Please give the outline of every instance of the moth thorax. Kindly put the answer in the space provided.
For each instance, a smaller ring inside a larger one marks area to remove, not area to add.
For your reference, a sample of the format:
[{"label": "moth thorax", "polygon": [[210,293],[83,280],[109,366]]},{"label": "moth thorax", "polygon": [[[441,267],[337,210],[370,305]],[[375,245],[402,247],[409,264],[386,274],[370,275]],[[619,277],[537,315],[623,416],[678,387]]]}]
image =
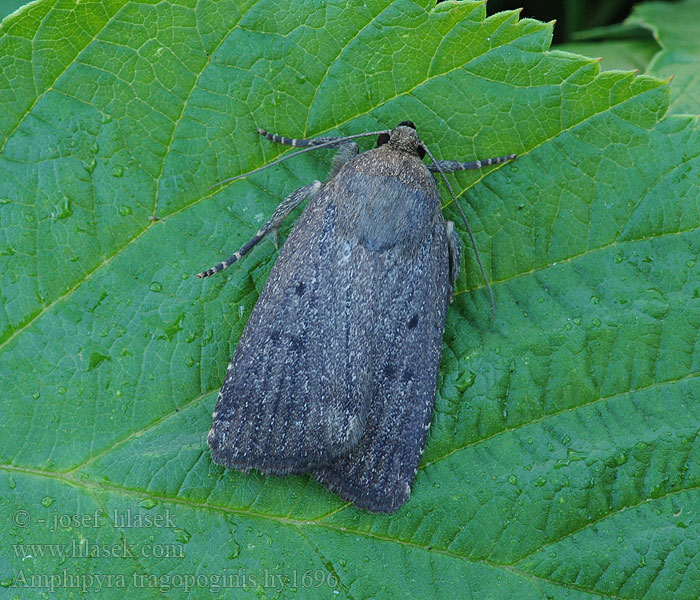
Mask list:
[{"label": "moth thorax", "polygon": [[389,146],[394,149],[416,155],[420,154],[419,149],[422,149],[422,144],[415,129],[408,126],[400,125],[391,131],[389,142]]}]

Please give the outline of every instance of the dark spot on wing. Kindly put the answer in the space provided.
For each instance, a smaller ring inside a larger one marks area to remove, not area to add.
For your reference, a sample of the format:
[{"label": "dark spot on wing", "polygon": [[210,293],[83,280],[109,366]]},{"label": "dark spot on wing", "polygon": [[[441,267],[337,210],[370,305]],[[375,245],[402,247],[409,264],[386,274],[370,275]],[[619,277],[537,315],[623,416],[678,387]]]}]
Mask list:
[{"label": "dark spot on wing", "polygon": [[386,364],[383,370],[383,373],[386,379],[393,379],[396,374],[396,370],[393,364]]},{"label": "dark spot on wing", "polygon": [[302,296],[304,293],[305,289],[305,285],[303,282],[299,282],[296,286],[295,291],[298,296]]},{"label": "dark spot on wing", "polygon": [[408,329],[412,329],[416,327],[418,323],[418,315],[414,314],[408,323]]},{"label": "dark spot on wing", "polygon": [[299,353],[303,351],[304,347],[304,343],[301,337],[297,336],[290,336],[290,348],[292,352]]}]

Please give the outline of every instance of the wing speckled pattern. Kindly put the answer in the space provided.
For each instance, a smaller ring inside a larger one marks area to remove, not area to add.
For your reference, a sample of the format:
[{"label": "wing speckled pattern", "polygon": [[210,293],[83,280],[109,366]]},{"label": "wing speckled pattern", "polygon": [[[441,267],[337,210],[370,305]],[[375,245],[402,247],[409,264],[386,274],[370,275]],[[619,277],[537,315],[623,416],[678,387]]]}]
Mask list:
[{"label": "wing speckled pattern", "polygon": [[378,303],[373,332],[375,339],[372,366],[374,387],[369,407],[365,432],[358,445],[347,455],[314,472],[316,479],[341,497],[373,512],[394,512],[407,501],[420,460],[431,421],[439,366],[448,295],[447,248],[443,227],[437,226],[422,240],[410,262],[388,250],[380,260],[384,268],[395,275],[382,283],[384,302]]},{"label": "wing speckled pattern", "polygon": [[[322,466],[352,451],[366,432],[368,412],[376,395],[383,395],[384,381],[391,376],[386,344],[392,344],[391,354],[417,352],[411,359],[418,362],[426,347],[422,341],[409,349],[401,341],[415,312],[420,312],[420,322],[438,319],[437,338],[441,338],[447,285],[447,247],[444,234],[436,236],[433,230],[445,230],[436,186],[432,195],[423,190],[432,177],[419,159],[394,151],[395,158],[377,173],[375,153],[389,154],[383,147],[356,157],[309,203],[283,247],[237,347],[219,397],[209,438],[215,461],[228,467],[246,470],[255,468],[269,474],[300,473]],[[441,288],[441,311],[420,306],[429,299],[420,300],[416,307],[409,306],[425,291],[409,284],[419,272],[440,283],[420,287]],[[415,161],[423,180],[407,187],[390,185],[406,169],[405,160]],[[424,376],[415,364],[409,378],[405,367],[394,381],[409,383]],[[435,378],[424,387],[428,392],[416,403],[433,405]],[[430,256],[436,241],[441,248],[437,259]]]},{"label": "wing speckled pattern", "polygon": [[215,461],[226,466],[246,470],[252,467],[270,474],[301,473],[344,454],[357,444],[364,431],[371,384],[370,357],[362,346],[372,314],[357,310],[367,302],[362,281],[367,256],[352,256],[352,241],[338,242],[335,233],[336,209],[326,192],[311,201],[287,240],[259,298],[235,352],[219,397],[209,438]]},{"label": "wing speckled pattern", "polygon": [[[293,192],[247,246],[246,251],[269,230],[273,232],[292,207],[308,194],[310,201],[284,244],[236,349],[218,399],[208,440],[215,463],[245,471],[253,468],[269,474],[310,473],[330,490],[370,512],[394,512],[408,500],[431,421],[446,313],[459,267],[461,245],[451,223],[446,223],[441,213],[440,196],[431,169],[421,161],[427,150],[409,121],[390,131],[379,132],[377,148],[357,155],[358,146],[348,141],[362,135],[316,140],[297,140],[258,130],[265,137],[295,146],[339,146],[330,180],[324,186],[317,182]],[[222,264],[199,275],[206,276],[231,264],[242,255],[240,251]],[[449,162],[444,169],[472,168],[476,163]],[[441,162],[431,165],[444,175]]]}]

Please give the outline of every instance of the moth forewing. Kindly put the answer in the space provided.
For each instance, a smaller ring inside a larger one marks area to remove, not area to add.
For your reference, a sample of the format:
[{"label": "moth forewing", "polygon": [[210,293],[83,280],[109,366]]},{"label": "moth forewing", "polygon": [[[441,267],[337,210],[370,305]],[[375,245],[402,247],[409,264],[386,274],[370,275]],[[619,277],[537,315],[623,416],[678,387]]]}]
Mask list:
[{"label": "moth forewing", "polygon": [[262,135],[280,143],[306,147],[301,152],[324,146],[339,148],[328,183],[315,182],[291,193],[253,239],[229,259],[199,274],[202,278],[229,267],[266,235],[274,232],[293,208],[306,198],[310,200],[282,248],[235,351],[218,398],[208,439],[215,463],[245,471],[254,468],[268,474],[311,473],[319,482],[359,507],[375,512],[394,512],[408,500],[431,421],[446,313],[459,269],[462,248],[452,223],[444,220],[440,207],[440,195],[431,170],[443,172],[502,162],[515,156],[464,163],[443,160],[427,167],[421,160],[426,151],[411,122],[404,122],[391,131],[378,132],[378,147],[361,154],[352,139],[370,134],[312,140],[291,139],[258,130]]}]

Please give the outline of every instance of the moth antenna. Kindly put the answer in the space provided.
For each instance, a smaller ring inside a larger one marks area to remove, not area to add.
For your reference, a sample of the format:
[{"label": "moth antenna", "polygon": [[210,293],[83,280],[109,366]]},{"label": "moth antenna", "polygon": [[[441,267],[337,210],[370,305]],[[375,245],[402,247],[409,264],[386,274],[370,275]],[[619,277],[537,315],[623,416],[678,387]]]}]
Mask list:
[{"label": "moth antenna", "polygon": [[477,262],[486,285],[490,297],[491,307],[491,319],[495,319],[495,300],[492,288],[488,279],[478,251],[474,236],[464,212],[456,197],[454,192],[444,172],[425,144],[422,145],[430,159],[437,168],[449,191],[453,199],[464,222],[474,250]]},{"label": "moth antenna", "polygon": [[207,189],[209,191],[222,185],[248,176],[274,166],[291,158],[306,152],[342,143],[346,141],[362,137],[377,136],[383,134],[391,133],[391,130],[382,130],[379,131],[356,134],[344,137],[340,137],[326,142],[319,143],[284,156],[266,165],[257,168],[243,174],[220,181]]}]

